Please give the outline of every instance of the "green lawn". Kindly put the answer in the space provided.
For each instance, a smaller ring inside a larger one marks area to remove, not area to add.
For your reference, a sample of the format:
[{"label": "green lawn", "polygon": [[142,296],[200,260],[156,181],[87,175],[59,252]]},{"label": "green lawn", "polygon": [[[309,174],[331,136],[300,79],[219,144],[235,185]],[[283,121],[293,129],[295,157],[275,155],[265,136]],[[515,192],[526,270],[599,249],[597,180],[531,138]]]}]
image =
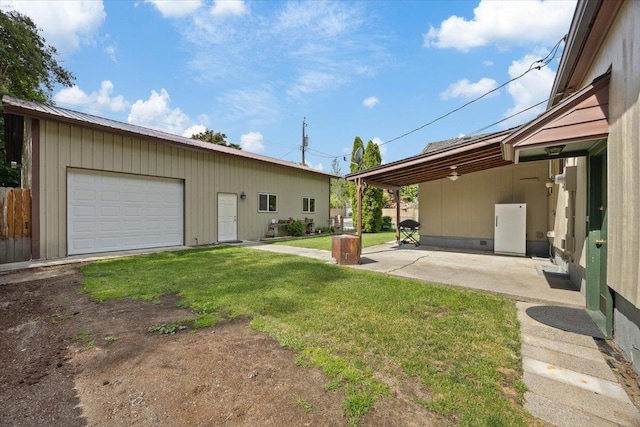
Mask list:
[{"label": "green lawn", "polygon": [[[331,244],[332,235],[324,235],[326,236],[317,237],[299,238],[290,240],[280,241],[271,244],[282,245],[315,249],[326,250],[330,251],[332,243]],[[362,240],[362,244],[363,248],[377,245],[393,241],[395,241],[395,231],[389,231],[391,232],[368,233],[363,233]]]},{"label": "green lawn", "polygon": [[524,386],[521,381],[521,365],[519,331],[514,302],[501,297],[429,284],[330,264],[293,255],[284,255],[237,247],[220,247],[171,252],[96,262],[81,268],[86,277],[84,290],[99,300],[130,298],[154,300],[165,294],[177,293],[182,297],[181,304],[192,308],[200,316],[192,322],[202,327],[221,319],[250,317],[252,326],[271,335],[282,344],[298,351],[298,364],[319,366],[328,377],[327,390],[342,388],[346,391],[345,414],[355,426],[376,400],[392,398],[387,385],[378,378],[414,379],[421,383],[427,398],[418,402],[443,418],[444,423],[468,426],[527,426],[532,420],[522,407]]}]

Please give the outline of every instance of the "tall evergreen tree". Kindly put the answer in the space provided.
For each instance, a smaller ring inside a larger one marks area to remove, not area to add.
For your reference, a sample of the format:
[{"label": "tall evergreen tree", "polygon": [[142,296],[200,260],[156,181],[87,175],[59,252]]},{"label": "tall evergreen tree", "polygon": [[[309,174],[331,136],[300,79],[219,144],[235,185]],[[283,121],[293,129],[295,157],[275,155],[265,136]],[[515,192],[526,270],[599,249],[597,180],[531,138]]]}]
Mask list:
[{"label": "tall evergreen tree", "polygon": [[[363,191],[362,214],[362,226],[363,232],[371,233],[375,233],[380,231],[382,227],[382,210],[384,206],[384,194],[383,189],[369,186]],[[370,140],[367,144],[364,154],[364,166],[368,169],[377,166],[381,164],[381,156],[379,148],[377,144]]]},{"label": "tall evergreen tree", "polygon": [[[350,164],[350,170],[352,173],[358,171],[364,167],[364,165],[357,161],[356,157],[356,153],[359,148],[364,152],[364,145],[362,139],[357,135],[354,140],[352,150]],[[357,228],[357,191],[355,183],[349,181],[348,185],[348,189],[349,197],[353,214],[353,226]]]},{"label": "tall evergreen tree", "polygon": [[[38,28],[30,18],[15,11],[7,11],[0,9],[0,95],[6,94],[23,99],[41,102],[52,103],[52,94],[54,86],[58,84],[70,87],[75,78],[73,74],[61,66],[56,59],[57,51],[54,47],[46,44],[44,38],[40,36]],[[0,115],[0,186],[11,186],[18,187],[20,183],[19,170],[11,169],[6,163],[5,156],[4,123]]]}]

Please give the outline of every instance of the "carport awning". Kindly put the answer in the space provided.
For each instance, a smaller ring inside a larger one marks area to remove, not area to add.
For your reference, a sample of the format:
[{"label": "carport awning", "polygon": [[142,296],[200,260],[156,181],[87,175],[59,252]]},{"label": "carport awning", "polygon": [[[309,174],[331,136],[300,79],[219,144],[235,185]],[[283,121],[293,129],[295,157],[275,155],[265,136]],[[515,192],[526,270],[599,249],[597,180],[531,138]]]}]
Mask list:
[{"label": "carport awning", "polygon": [[474,137],[461,138],[454,140],[454,144],[447,145],[441,149],[425,153],[399,161],[347,175],[346,179],[352,181],[361,180],[371,185],[382,188],[396,189],[403,186],[446,178],[452,171],[453,166],[458,174],[463,175],[513,163],[503,159],[501,142],[513,129],[503,131]]},{"label": "carport awning", "polygon": [[515,162],[570,157],[576,157],[585,155],[591,147],[601,140],[607,138],[609,131],[608,113],[610,72],[597,78],[590,84],[551,108],[534,120],[516,130],[503,140],[503,154],[505,159]]}]

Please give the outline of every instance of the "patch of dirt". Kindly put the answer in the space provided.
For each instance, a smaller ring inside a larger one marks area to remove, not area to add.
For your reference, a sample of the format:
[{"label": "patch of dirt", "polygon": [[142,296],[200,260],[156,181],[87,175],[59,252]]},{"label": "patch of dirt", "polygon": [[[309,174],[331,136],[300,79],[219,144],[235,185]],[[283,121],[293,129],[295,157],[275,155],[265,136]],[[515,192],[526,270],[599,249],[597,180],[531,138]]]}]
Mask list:
[{"label": "patch of dirt", "polygon": [[619,383],[623,388],[636,408],[640,411],[640,375],[635,371],[633,367],[623,356],[620,351],[616,348],[613,340],[594,339],[596,342],[606,362],[609,366],[616,377]]},{"label": "patch of dirt", "polygon": [[[348,422],[343,413],[344,392],[326,392],[323,385],[329,381],[319,370],[300,367],[294,363],[295,352],[282,347],[271,338],[250,328],[246,320],[217,325],[191,333],[181,332],[174,335],[161,335],[146,332],[150,326],[170,323],[193,316],[191,311],[176,306],[177,296],[166,297],[157,303],[128,300],[102,302],[94,301],[82,292],[81,275],[73,266],[24,270],[0,275],[0,395],[0,426],[159,426],[239,426],[345,426]],[[434,425],[443,424],[415,402],[423,393],[416,384],[391,384],[392,397],[379,402],[361,423],[366,426]]]}]

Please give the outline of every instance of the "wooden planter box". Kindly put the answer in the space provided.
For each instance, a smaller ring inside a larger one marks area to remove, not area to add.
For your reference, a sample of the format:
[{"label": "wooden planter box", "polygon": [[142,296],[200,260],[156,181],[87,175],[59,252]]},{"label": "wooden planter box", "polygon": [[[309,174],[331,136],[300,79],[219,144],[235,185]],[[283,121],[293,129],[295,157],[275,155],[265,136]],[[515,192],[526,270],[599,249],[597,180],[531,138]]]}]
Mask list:
[{"label": "wooden planter box", "polygon": [[360,254],[361,250],[360,245],[360,236],[351,235],[332,236],[332,257],[336,260],[337,264],[344,265],[352,265],[359,264],[360,260]]}]

